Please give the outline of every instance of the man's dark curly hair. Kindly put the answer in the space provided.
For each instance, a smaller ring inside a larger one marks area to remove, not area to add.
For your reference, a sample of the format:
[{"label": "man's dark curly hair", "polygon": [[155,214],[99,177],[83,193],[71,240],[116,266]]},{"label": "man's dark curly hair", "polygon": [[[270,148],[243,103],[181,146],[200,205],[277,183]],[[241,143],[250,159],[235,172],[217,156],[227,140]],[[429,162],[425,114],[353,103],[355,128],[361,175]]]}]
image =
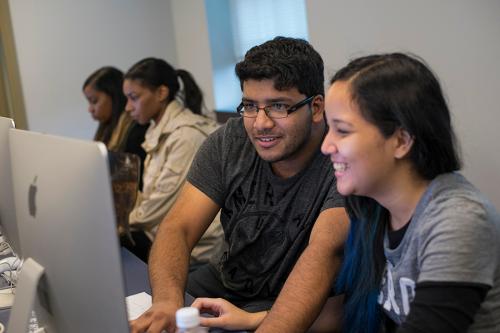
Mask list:
[{"label": "man's dark curly hair", "polygon": [[295,88],[301,93],[307,96],[320,95],[324,95],[324,67],[322,58],[319,54],[306,40],[286,37],[276,37],[276,38],[254,47],[247,51],[243,60],[236,65],[235,71],[240,81],[241,88],[243,91],[243,82],[251,79],[256,80],[262,80],[269,79],[273,80],[275,89],[280,91]]}]

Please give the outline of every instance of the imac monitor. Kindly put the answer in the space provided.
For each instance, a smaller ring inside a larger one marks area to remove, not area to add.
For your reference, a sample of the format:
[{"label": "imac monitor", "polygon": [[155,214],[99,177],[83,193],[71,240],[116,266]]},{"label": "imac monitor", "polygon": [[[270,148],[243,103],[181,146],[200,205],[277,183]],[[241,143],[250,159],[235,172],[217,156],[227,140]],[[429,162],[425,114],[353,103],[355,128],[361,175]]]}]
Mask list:
[{"label": "imac monitor", "polygon": [[8,118],[0,117],[0,159],[1,163],[0,172],[0,228],[2,233],[16,255],[21,256],[21,248],[18,233],[18,228],[16,222],[13,188],[12,182],[8,134],[10,128],[14,128],[14,123],[12,119]]},{"label": "imac monitor", "polygon": [[102,143],[78,140],[19,130],[11,129],[9,134],[16,212],[25,261],[19,278],[17,291],[9,321],[8,332],[25,332],[33,307],[39,324],[47,333],[58,332],[129,332],[125,301],[124,282],[122,271],[106,148]]}]

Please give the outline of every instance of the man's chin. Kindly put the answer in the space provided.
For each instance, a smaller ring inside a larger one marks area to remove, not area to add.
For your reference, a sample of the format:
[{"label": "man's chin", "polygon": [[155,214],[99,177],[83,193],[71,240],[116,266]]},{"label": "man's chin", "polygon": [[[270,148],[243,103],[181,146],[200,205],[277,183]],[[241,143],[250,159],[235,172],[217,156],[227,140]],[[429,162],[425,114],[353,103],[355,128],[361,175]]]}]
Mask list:
[{"label": "man's chin", "polygon": [[257,149],[256,148],[257,153],[261,159],[269,163],[274,163],[283,160],[283,154],[271,152],[272,151],[264,151]]}]

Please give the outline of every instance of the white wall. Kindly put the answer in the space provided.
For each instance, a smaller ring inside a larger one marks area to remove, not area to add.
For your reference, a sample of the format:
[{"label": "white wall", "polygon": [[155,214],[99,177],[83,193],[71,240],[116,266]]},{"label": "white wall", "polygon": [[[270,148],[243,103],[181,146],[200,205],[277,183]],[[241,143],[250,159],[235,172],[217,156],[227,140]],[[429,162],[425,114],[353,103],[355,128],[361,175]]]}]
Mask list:
[{"label": "white wall", "polygon": [[9,2],[26,108],[28,125],[31,130],[87,139],[92,139],[97,124],[87,112],[87,104],[81,91],[81,86],[90,73],[103,65],[113,65],[125,71],[134,63],[147,56],[152,56],[164,58],[175,66],[177,61],[174,31],[171,16],[170,1],[158,0],[139,1],[135,0],[94,0],[76,1],[54,0],[10,0]]},{"label": "white wall", "polygon": [[201,0],[170,0],[173,14],[172,17],[175,33],[177,56],[177,64],[178,68],[186,69],[192,74],[204,93],[205,104],[209,110],[214,110],[214,104],[211,58],[205,6],[205,1]]},{"label": "white wall", "polygon": [[411,1],[386,0],[370,1],[342,0],[307,0],[310,41],[324,58],[329,77],[353,57],[375,52],[406,51],[412,52],[424,58],[440,79],[448,99],[454,118],[455,128],[461,144],[465,165],[464,174],[491,199],[500,210],[500,104],[498,99],[500,88],[500,1],[494,0],[471,1],[467,0],[429,0]]}]

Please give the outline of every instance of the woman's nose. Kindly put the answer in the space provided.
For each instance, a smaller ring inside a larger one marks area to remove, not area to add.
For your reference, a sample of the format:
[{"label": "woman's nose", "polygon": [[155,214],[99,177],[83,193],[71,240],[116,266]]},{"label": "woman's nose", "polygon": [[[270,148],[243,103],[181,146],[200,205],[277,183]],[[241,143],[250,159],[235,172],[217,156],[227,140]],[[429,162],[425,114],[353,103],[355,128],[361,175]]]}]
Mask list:
[{"label": "woman's nose", "polygon": [[127,100],[126,107],[125,105],[125,110],[126,112],[130,112],[133,111],[133,107],[131,102]]},{"label": "woman's nose", "polygon": [[331,129],[327,132],[327,133],[323,140],[321,148],[322,153],[325,155],[331,155],[337,152],[337,147],[335,139]]}]

